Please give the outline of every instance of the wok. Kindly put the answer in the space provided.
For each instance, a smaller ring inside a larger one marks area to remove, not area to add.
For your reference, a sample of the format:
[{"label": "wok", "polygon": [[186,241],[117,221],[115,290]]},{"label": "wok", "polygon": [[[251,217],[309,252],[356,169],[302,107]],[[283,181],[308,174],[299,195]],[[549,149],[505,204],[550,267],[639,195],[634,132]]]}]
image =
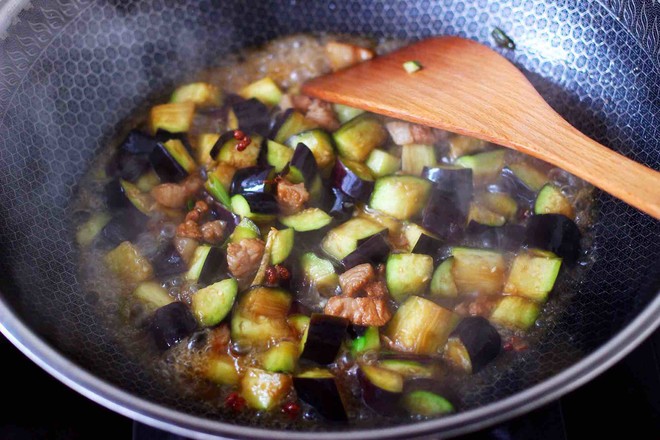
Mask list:
[{"label": "wok", "polygon": [[[306,438],[310,434],[262,425],[259,419],[243,420],[214,414],[154,381],[99,322],[95,306],[102,292],[86,292],[79,283],[69,203],[76,193],[77,183],[95,157],[137,107],[142,109],[203,67],[216,65],[231,52],[294,32],[331,32],[413,40],[439,34],[461,35],[494,46],[489,33],[497,25],[516,41],[516,51],[500,50],[528,76],[547,101],[574,126],[600,142],[656,170],[660,165],[660,5],[650,0],[556,1],[414,0],[386,3],[378,1],[188,1],[6,0],[0,4],[0,326],[3,333],[27,355],[54,376],[95,401],[125,415],[174,432],[199,438],[212,435],[252,438]],[[317,424],[316,438],[332,438],[341,430],[343,439],[407,437],[432,433],[448,436],[481,428],[532,409],[583,384],[627,353],[660,324],[660,223],[605,194],[597,192],[598,216],[593,228],[592,262],[583,281],[573,286],[574,295],[552,299],[558,306],[536,348],[518,356],[508,370],[484,374],[460,413],[440,419],[416,423],[358,427]]]}]

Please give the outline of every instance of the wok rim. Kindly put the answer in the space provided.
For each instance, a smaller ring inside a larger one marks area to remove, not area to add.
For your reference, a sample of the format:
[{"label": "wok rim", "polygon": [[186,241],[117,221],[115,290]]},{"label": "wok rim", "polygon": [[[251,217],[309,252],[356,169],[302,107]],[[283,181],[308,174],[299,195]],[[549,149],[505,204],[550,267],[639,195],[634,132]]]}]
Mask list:
[{"label": "wok rim", "polygon": [[192,415],[150,401],[132,394],[98,377],[67,358],[27,327],[6,302],[4,296],[0,296],[0,332],[25,355],[56,379],[98,404],[129,418],[162,430],[196,439],[208,439],[226,435],[236,438],[287,440],[308,439],[311,433],[318,440],[334,439],[339,433],[345,440],[396,438],[437,434],[453,436],[475,431],[533,410],[577,388],[603,372],[630,352],[660,326],[660,292],[656,292],[655,298],[630,322],[612,338],[584,358],[555,375],[529,388],[487,405],[453,415],[433,420],[384,428],[341,431],[294,431],[276,430],[235,425]]},{"label": "wok rim", "polygon": [[[156,428],[195,439],[217,439],[224,435],[233,438],[288,440],[308,439],[312,435],[318,440],[336,439],[338,435],[347,440],[407,438],[432,434],[441,434],[448,437],[467,433],[488,427],[531,411],[572,391],[601,374],[628,354],[660,327],[660,291],[656,292],[655,298],[633,319],[616,334],[582,359],[567,368],[535,385],[508,397],[471,410],[433,420],[384,428],[343,431],[289,431],[241,426],[191,415],[142,398],[96,376],[64,355],[31,330],[13,310],[0,290],[0,332],[26,356],[53,377],[97,404],[124,416]],[[0,0],[0,33],[9,29],[12,18],[18,14],[28,2],[24,0]],[[633,36],[644,52],[649,53],[627,25],[623,25],[622,29]],[[619,18],[603,1],[597,0],[598,4],[614,17]]]}]

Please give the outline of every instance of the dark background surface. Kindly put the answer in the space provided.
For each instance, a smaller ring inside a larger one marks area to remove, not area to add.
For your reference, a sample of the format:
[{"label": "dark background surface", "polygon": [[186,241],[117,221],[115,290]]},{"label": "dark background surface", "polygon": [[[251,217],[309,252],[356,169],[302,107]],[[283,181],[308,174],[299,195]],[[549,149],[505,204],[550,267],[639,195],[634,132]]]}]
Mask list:
[{"label": "dark background surface", "polygon": [[[588,384],[552,403],[525,416],[483,431],[459,438],[461,440],[537,440],[610,439],[625,438],[654,440],[660,438],[660,331],[656,331],[654,335],[623,360]],[[148,440],[178,440],[180,437],[154,430],[142,425],[134,425],[131,420],[106,409],[71,390],[35,365],[4,338],[0,336],[0,356],[4,378],[2,387],[5,404],[0,412],[0,439],[24,440],[43,439],[60,439],[64,440],[100,438]]]}]

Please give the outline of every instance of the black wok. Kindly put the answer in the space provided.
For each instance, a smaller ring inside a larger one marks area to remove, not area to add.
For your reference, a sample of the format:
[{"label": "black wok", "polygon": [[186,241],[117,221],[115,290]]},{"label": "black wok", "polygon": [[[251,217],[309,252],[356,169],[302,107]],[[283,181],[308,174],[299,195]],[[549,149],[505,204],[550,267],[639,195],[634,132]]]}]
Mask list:
[{"label": "black wok", "polygon": [[[79,285],[69,206],[79,180],[93,159],[136,108],[142,108],[203,67],[218,64],[228,53],[294,32],[328,32],[411,39],[440,34],[463,35],[493,46],[490,33],[495,25],[505,29],[518,45],[515,51],[502,52],[522,69],[552,106],[581,131],[627,156],[658,170],[660,162],[660,5],[652,0],[550,1],[513,0],[509,1],[466,0],[381,2],[377,1],[188,1],[0,0],[0,330],[25,353],[54,376],[94,400],[125,415],[179,433],[200,437],[207,434],[255,438],[306,438],[310,433],[278,431],[261,425],[259,420],[236,420],[212,414],[154,382],[99,323],[95,308],[98,293],[84,291]],[[315,438],[332,438],[341,429],[343,439],[409,437],[433,432],[448,435],[474,430],[535,408],[586,382],[625,355],[660,323],[660,223],[607,195],[597,193],[598,217],[593,230],[593,263],[572,296],[556,300],[561,304],[538,346],[516,359],[509,370],[484,376],[478,390],[465,403],[465,411],[442,419],[412,424],[360,428],[318,424]]]}]

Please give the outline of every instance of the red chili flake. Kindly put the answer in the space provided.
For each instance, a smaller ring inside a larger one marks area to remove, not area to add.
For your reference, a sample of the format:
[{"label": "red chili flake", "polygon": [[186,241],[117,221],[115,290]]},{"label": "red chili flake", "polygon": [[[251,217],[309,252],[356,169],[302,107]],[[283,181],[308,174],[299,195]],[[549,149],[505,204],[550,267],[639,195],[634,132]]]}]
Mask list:
[{"label": "red chili flake", "polygon": [[282,408],[282,412],[292,419],[293,419],[297,418],[299,414],[301,409],[299,404],[296,402],[292,401],[284,404]]},{"label": "red chili flake", "polygon": [[506,351],[513,351],[518,352],[526,350],[528,346],[527,342],[523,339],[517,336],[512,336],[507,339],[503,345],[503,349]]},{"label": "red chili flake", "polygon": [[266,283],[272,285],[277,284],[278,280],[278,272],[276,268],[276,266],[269,266],[266,270],[265,275],[266,279]]},{"label": "red chili flake", "polygon": [[289,271],[286,267],[279,264],[278,264],[274,266],[274,267],[277,272],[277,275],[280,280],[284,281],[288,280],[290,276],[290,272]]},{"label": "red chili flake", "polygon": [[225,400],[225,406],[230,409],[236,412],[241,411],[244,407],[246,403],[245,399],[240,396],[237,392],[231,392]]}]

